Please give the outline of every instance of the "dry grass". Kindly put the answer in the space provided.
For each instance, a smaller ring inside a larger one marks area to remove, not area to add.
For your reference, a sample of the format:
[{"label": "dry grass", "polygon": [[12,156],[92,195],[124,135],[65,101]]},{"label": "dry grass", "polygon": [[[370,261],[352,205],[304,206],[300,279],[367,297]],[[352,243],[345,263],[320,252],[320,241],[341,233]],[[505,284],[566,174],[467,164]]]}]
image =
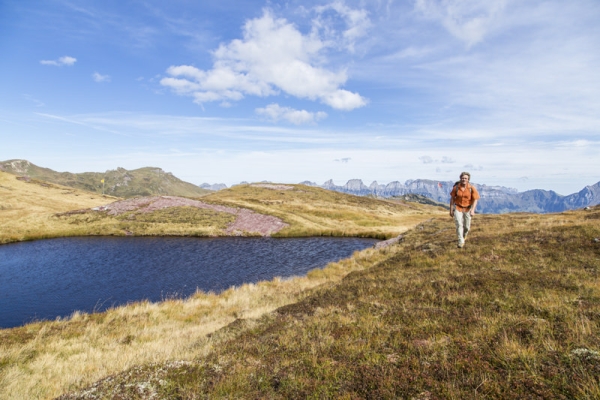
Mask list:
[{"label": "dry grass", "polygon": [[371,251],[365,255],[381,260],[372,267],[352,272],[340,281],[313,289],[301,299],[254,320],[238,321],[212,337],[213,343],[208,353],[185,363],[141,364],[123,373],[111,376],[84,391],[63,398],[282,398],[312,398],[515,399],[532,398],[549,399],[600,398],[600,224],[600,206],[590,211],[578,211],[552,215],[523,215],[477,216],[465,249],[457,249],[452,221],[448,218],[430,220],[406,234],[402,243],[380,252]]},{"label": "dry grass", "polygon": [[[66,236],[111,235],[162,236],[230,236],[226,229],[235,219],[233,215],[221,212],[185,207],[174,207],[145,214],[131,212],[117,216],[110,216],[106,212],[92,211],[77,213],[65,213],[74,210],[87,209],[113,202],[116,198],[89,193],[70,188],[35,180],[27,182],[17,180],[14,175],[0,172],[0,193],[4,201],[0,208],[0,243]],[[243,185],[202,197],[202,201],[239,208],[247,208],[262,214],[277,216],[291,225],[274,236],[356,236],[380,238],[389,238],[397,235],[426,219],[444,212],[439,208],[410,203],[397,203],[342,194],[300,185],[290,185],[294,190],[279,191],[247,185]]]},{"label": "dry grass", "polygon": [[4,172],[0,172],[0,195],[2,199],[0,206],[0,243],[28,240],[39,238],[83,234],[82,230],[74,230],[51,216],[54,214],[77,209],[94,207],[114,201],[116,198],[109,196],[104,196],[44,182],[33,180],[29,182],[17,180],[15,176]]},{"label": "dry grass", "polygon": [[444,215],[448,212],[440,208],[414,203],[399,201],[391,201],[350,195],[302,185],[284,185],[291,189],[283,190],[268,189],[254,185],[241,185],[205,196],[202,200],[224,205],[248,208],[257,212],[277,216],[290,225],[275,236],[289,237],[312,236],[365,236],[383,239],[396,236],[419,223],[434,216]]}]

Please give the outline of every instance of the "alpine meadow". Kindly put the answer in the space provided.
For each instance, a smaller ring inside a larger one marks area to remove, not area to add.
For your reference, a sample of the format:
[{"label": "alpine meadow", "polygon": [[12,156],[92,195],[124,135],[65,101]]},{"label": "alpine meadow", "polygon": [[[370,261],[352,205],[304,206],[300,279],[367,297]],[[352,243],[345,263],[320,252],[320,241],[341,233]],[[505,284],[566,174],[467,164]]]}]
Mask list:
[{"label": "alpine meadow", "polygon": [[115,1],[30,0],[0,2],[0,317],[0,400],[140,399],[420,399],[600,399],[600,0],[323,0]]}]

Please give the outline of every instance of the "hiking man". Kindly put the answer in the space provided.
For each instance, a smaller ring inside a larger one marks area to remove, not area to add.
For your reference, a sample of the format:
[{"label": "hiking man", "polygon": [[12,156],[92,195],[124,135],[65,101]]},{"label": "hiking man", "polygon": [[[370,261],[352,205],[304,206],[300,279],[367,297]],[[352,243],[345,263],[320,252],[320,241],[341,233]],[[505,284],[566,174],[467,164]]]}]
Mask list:
[{"label": "hiking man", "polygon": [[455,184],[450,195],[450,216],[454,218],[458,240],[458,248],[462,248],[464,246],[465,240],[470,229],[471,222],[471,218],[475,213],[477,202],[480,197],[475,187],[470,184],[470,172],[462,172],[460,175],[460,181]]}]

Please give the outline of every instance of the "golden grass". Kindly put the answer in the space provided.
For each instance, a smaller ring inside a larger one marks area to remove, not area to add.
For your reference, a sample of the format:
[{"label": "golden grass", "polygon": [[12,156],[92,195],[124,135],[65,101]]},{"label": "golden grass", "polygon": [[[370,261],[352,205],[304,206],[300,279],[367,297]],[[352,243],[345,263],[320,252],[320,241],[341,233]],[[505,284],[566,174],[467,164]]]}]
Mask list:
[{"label": "golden grass", "polygon": [[[465,248],[457,250],[452,221],[448,217],[428,221],[405,234],[401,243],[385,250],[363,253],[372,266],[354,271],[335,283],[327,283],[299,295],[299,299],[255,320],[239,320],[211,337],[212,344],[208,352],[182,365],[174,358],[167,363],[140,365],[99,382],[87,391],[94,398],[274,398],[416,398],[420,399],[465,398],[521,399],[525,398],[582,399],[600,398],[600,234],[600,206],[590,211],[577,211],[551,215],[477,215]],[[81,390],[63,398],[83,398]],[[351,268],[353,259],[344,261]]]},{"label": "golden grass", "polygon": [[83,234],[84,230],[74,230],[52,217],[53,214],[78,209],[96,207],[117,200],[113,197],[100,195],[82,191],[71,188],[34,180],[28,182],[17,180],[15,176],[4,172],[0,172],[0,196],[2,200],[0,207],[0,243],[48,237]]},{"label": "golden grass", "polygon": [[390,238],[399,234],[429,218],[446,214],[448,212],[438,207],[400,201],[391,201],[350,195],[302,185],[284,185],[291,189],[283,190],[266,189],[255,185],[241,185],[221,191],[206,196],[201,200],[231,206],[248,208],[257,212],[277,216],[291,225],[275,235],[284,237],[315,236],[366,236],[380,238]]},{"label": "golden grass", "polygon": [[[67,236],[108,235],[121,236],[132,234],[138,236],[152,235],[157,236],[227,236],[226,226],[234,221],[234,216],[226,213],[187,207],[175,207],[146,214],[135,214],[131,212],[117,216],[110,216],[105,212],[91,211],[80,213],[64,213],[74,210],[86,209],[114,202],[117,198],[99,195],[36,180],[26,182],[17,180],[14,175],[0,172],[0,191],[3,201],[0,211],[0,243]],[[248,185],[242,185],[203,197],[201,201],[239,208],[247,208],[263,214],[276,216],[291,225],[274,236],[290,237],[309,236],[356,236],[380,238],[389,238],[397,235],[424,220],[445,212],[439,208],[417,204],[387,201],[342,194],[300,185],[289,185],[293,190],[280,191]]]}]

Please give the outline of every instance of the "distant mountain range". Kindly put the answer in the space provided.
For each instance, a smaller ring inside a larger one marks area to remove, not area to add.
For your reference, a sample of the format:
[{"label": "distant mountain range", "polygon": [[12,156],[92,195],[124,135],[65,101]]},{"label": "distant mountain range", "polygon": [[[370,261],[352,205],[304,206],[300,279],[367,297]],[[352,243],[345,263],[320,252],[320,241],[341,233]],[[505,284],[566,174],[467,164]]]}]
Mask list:
[{"label": "distant mountain range", "polygon": [[37,166],[26,160],[9,160],[0,162],[0,171],[62,185],[97,193],[102,193],[114,196],[126,198],[141,196],[164,195],[195,197],[205,195],[208,191],[190,183],[182,181],[170,173],[154,167],[148,167],[132,170],[121,168],[104,172],[89,172],[81,173],[59,172]]},{"label": "distant mountain range", "polygon": [[202,183],[204,184],[198,185],[202,188],[206,190],[215,191],[223,190],[228,188],[226,184],[222,183],[214,184]]},{"label": "distant mountain range", "polygon": [[[94,192],[127,198],[137,196],[168,195],[194,197],[205,195],[211,191],[226,189],[226,184],[211,184],[205,183],[199,186],[181,180],[157,167],[149,167],[132,170],[121,168],[104,172],[91,172],[81,173],[59,172],[37,166],[26,160],[9,160],[0,162],[0,170],[14,174]],[[587,186],[577,193],[563,196],[551,191],[536,189],[518,193],[516,189],[499,186],[490,186],[474,183],[481,196],[477,212],[487,213],[530,212],[539,213],[558,212],[600,204],[600,182]],[[300,182],[303,184],[360,196],[371,196],[385,198],[404,197],[408,200],[416,201],[415,195],[423,197],[418,202],[428,199],[446,206],[449,202],[449,194],[454,184],[452,181],[437,181],[420,179],[407,181],[403,183],[395,181],[385,185],[374,182],[367,186],[359,179],[353,179],[341,186],[337,186],[330,180],[321,185],[308,181]]]},{"label": "distant mountain range", "polygon": [[[541,213],[558,212],[600,204],[600,182],[586,187],[577,193],[565,196],[560,195],[553,191],[536,189],[518,193],[517,189],[498,186],[490,186],[483,184],[474,184],[481,196],[477,209],[481,213],[491,213],[528,212]],[[374,182],[367,186],[359,179],[353,179],[341,186],[337,186],[330,180],[321,185],[308,181],[300,182],[303,184],[360,196],[371,196],[384,198],[403,197],[413,195],[419,195],[445,205],[449,203],[450,198],[449,194],[454,184],[452,181],[437,181],[420,179],[407,181],[403,183],[395,181],[385,185]],[[213,185],[205,184],[201,187],[211,190],[219,190],[227,187],[223,184]]]},{"label": "distant mountain range", "polygon": [[[588,186],[577,193],[565,196],[560,195],[553,191],[536,189],[518,193],[516,189],[499,186],[489,186],[482,184],[473,184],[477,189],[481,197],[476,210],[482,213],[534,212],[539,213],[558,212],[600,204],[600,181],[592,186]],[[363,196],[374,196],[386,198],[393,197],[399,197],[409,194],[417,194],[448,205],[450,198],[449,194],[455,182],[449,181],[444,182],[420,179],[407,181],[403,184],[399,182],[392,182],[386,185],[380,185],[376,181],[367,186],[359,179],[352,179],[342,186],[335,186],[331,179],[319,187],[331,190]],[[305,185],[319,186],[312,182],[301,182]]]}]

